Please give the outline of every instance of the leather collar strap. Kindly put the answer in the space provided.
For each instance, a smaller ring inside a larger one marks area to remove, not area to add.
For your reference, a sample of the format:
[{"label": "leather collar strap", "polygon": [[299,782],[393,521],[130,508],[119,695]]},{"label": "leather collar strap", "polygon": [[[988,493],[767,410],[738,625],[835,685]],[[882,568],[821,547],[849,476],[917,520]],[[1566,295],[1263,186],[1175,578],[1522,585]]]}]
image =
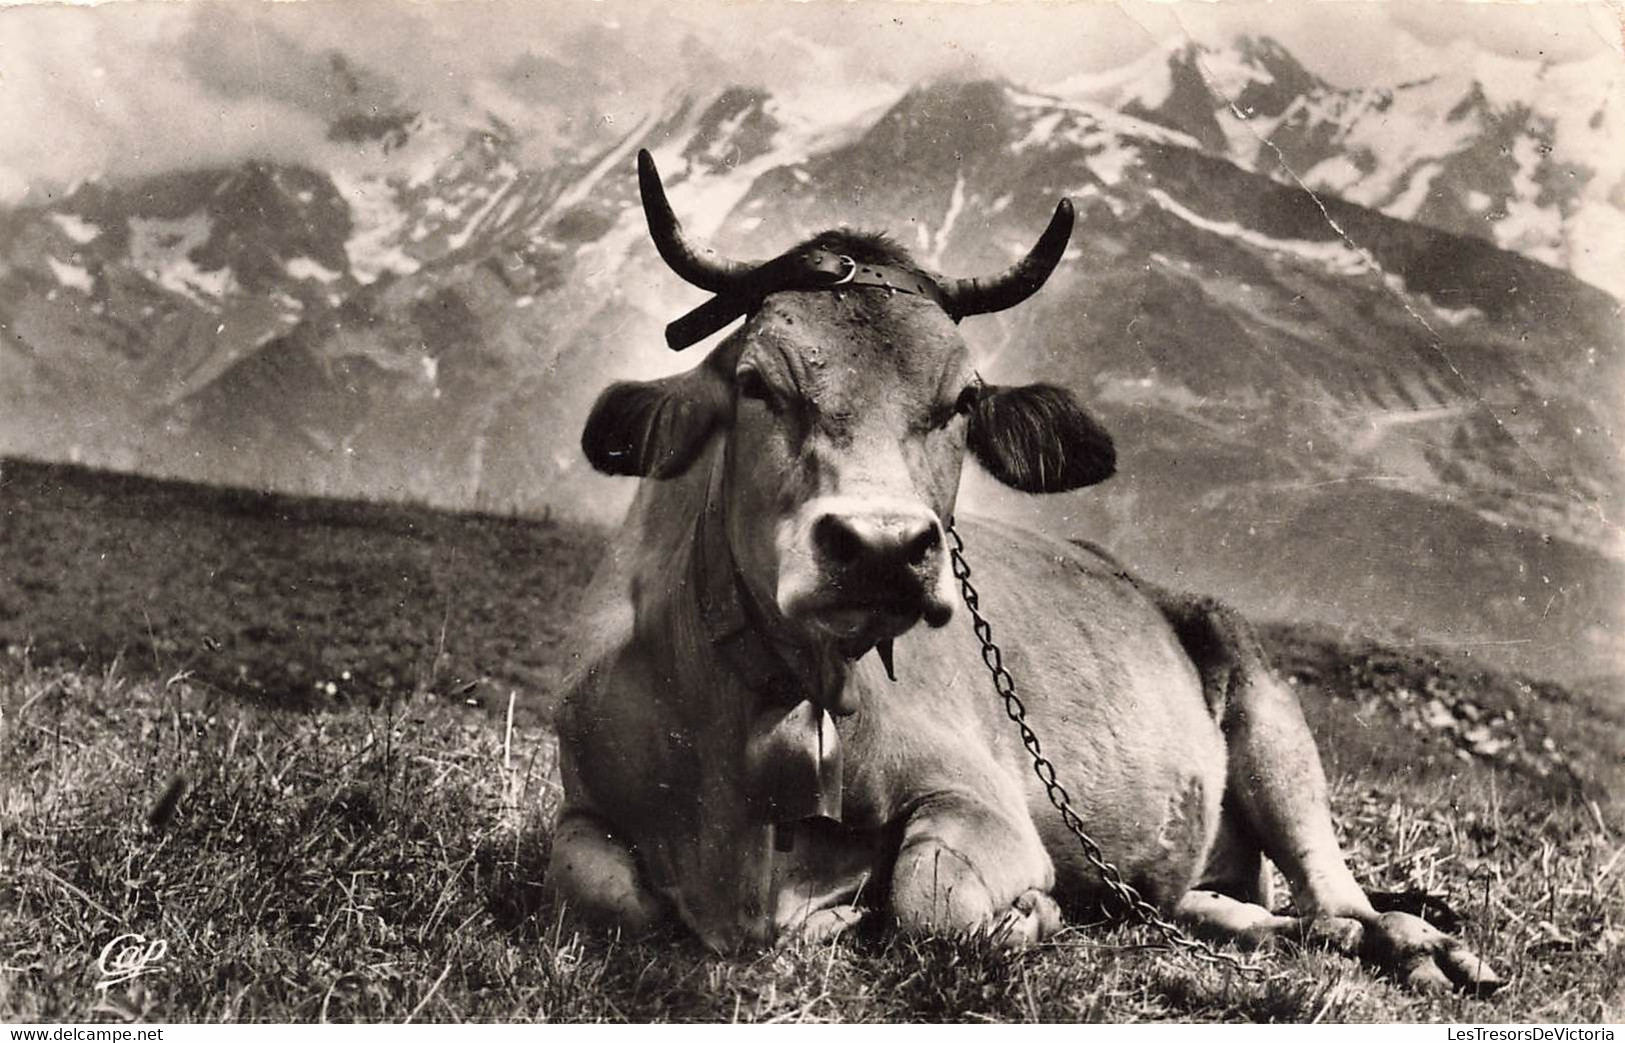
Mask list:
[{"label": "leather collar strap", "polygon": [[934,301],[958,321],[936,281],[922,274],[893,266],[858,263],[848,256],[817,248],[800,253],[788,254],[760,266],[740,291],[720,294],[668,325],[665,334],[671,350],[682,350],[706,338],[759,307],[765,297],[775,292],[821,290],[838,291],[848,287],[867,287],[922,296]]},{"label": "leather collar strap", "polygon": [[695,528],[694,584],[700,618],[707,640],[747,689],[767,703],[789,706],[813,698],[815,694],[767,637],[751,605],[751,598],[729,550],[720,524],[706,524],[708,511],[702,511]]},{"label": "leather collar strap", "polygon": [[[748,730],[743,758],[748,794],[767,822],[786,824],[814,817],[842,819],[843,751],[833,718],[807,686],[764,635],[719,524],[706,525],[703,511],[695,532],[695,587],[701,624],[715,653],[758,700]],[[787,831],[777,838],[779,850],[788,850],[794,833]]]}]

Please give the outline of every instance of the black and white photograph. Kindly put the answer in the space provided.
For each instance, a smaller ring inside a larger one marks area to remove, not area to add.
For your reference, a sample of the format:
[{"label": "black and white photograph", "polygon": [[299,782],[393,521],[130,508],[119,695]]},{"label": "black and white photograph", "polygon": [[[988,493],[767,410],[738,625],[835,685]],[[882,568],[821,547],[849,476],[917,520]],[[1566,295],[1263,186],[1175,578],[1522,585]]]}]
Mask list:
[{"label": "black and white photograph", "polygon": [[1385,1023],[1480,1040],[1485,1026],[1545,1026],[1527,1039],[1612,1040],[1625,1012],[1625,7],[1616,1],[1318,0],[126,0],[95,4],[0,2],[0,1023],[21,1026],[697,1023]]}]

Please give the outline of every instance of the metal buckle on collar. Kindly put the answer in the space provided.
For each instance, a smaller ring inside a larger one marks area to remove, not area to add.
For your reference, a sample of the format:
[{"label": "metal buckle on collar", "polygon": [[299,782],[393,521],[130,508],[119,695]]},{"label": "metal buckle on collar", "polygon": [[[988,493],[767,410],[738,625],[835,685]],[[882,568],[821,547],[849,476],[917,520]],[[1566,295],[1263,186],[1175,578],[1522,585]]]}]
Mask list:
[{"label": "metal buckle on collar", "polygon": [[786,273],[786,277],[766,292],[783,289],[832,289],[852,283],[859,273],[859,266],[855,260],[846,254],[837,255],[819,247],[799,256],[799,264]]}]

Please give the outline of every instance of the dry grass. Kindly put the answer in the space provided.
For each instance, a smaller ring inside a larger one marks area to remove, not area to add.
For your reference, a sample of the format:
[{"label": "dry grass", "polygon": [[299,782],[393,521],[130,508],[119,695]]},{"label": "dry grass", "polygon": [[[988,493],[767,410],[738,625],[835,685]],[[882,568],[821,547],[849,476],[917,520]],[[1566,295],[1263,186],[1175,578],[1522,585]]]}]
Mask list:
[{"label": "dry grass", "polygon": [[[186,656],[162,651],[163,631],[124,635],[136,654],[120,659],[103,646],[75,651],[60,631],[45,652],[11,629],[0,680],[0,1020],[51,1021],[134,1018],[173,1020],[948,1020],[1600,1021],[1623,1017],[1625,825],[1610,792],[1625,754],[1619,708],[1415,652],[1346,647],[1321,635],[1276,631],[1271,644],[1302,693],[1334,780],[1335,811],[1358,875],[1376,890],[1437,894],[1464,918],[1463,932],[1511,981],[1495,1000],[1412,995],[1343,958],[1320,953],[1271,953],[1267,982],[1243,983],[1141,947],[1149,937],[1129,928],[1076,928],[1034,951],[1010,955],[973,939],[909,941],[879,929],[831,946],[788,946],[749,958],[719,959],[679,936],[631,941],[575,934],[539,892],[553,801],[552,745],[543,723],[522,718],[509,734],[502,706],[469,707],[460,681],[428,671],[408,686],[347,691],[290,705],[186,671]],[[309,507],[300,541],[280,544],[282,576],[305,574],[300,546],[330,562],[337,547],[371,547],[370,567],[430,562],[430,574],[470,585],[479,569],[445,566],[459,522],[425,518],[417,536],[328,525]],[[1562,751],[1564,762],[1463,756],[1458,735],[1418,729],[1392,695],[1396,685],[1465,698],[1485,712],[1515,707],[1529,749]],[[179,573],[184,558],[244,545],[241,518],[219,519],[183,492],[165,516],[189,510],[181,544],[147,549]],[[169,952],[147,975],[98,992],[97,953],[125,931],[168,941]],[[36,497],[6,532],[96,533],[113,547],[141,529],[140,515],[50,520],[51,504]],[[567,597],[577,582],[579,548],[542,526],[535,544],[572,561],[532,561],[539,597]],[[72,541],[24,545],[11,540],[6,552],[36,561],[47,578],[79,568]],[[0,615],[15,629],[31,618],[12,575],[0,587]],[[290,610],[299,596],[274,583],[245,600],[270,616]],[[468,655],[450,627],[397,654]],[[464,586],[456,594],[478,602],[492,595]]]}]

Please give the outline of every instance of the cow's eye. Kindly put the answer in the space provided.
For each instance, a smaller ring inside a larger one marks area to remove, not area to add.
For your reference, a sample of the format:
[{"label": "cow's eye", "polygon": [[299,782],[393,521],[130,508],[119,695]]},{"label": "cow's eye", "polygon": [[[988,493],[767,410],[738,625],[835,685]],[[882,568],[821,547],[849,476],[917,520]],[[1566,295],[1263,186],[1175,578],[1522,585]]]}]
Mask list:
[{"label": "cow's eye", "polygon": [[777,412],[777,400],[768,384],[759,371],[752,369],[741,369],[736,376],[737,391],[740,397],[760,401]]}]

